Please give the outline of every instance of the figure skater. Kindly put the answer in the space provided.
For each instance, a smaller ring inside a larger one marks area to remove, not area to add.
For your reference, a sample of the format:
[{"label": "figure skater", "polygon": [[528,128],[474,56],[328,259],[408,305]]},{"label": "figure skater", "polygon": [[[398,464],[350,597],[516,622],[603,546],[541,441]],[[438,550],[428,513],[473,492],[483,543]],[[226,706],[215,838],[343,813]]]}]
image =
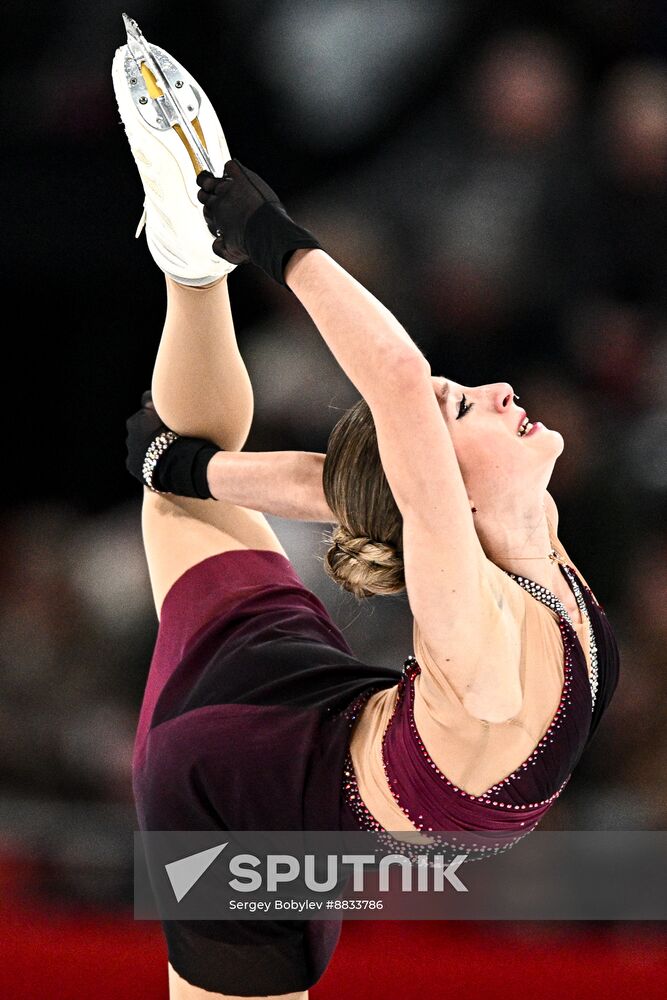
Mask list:
[{"label": "figure skater", "polygon": [[[217,171],[206,171],[184,129],[156,120],[156,80],[124,45],[115,56],[113,78],[119,109],[145,192],[146,236],[151,255],[167,277],[167,314],[149,393],[128,424],[128,469],[144,484],[143,533],[159,628],[138,726],[133,764],[134,791],[141,830],[275,830],[486,831],[520,835],[533,829],[562,792],[609,703],[618,681],[618,650],[607,616],[558,539],[558,511],[546,487],[564,443],[560,433],[528,418],[508,382],[468,386],[431,374],[429,363],[397,320],[293,221],[266,182],[231,158],[221,127],[204,92],[181,65],[154,45],[152,52],[187,96],[191,123]],[[335,425],[325,455],[293,452],[243,453],[253,414],[253,392],[235,337],[226,278],[236,264],[257,264],[299,299],[361,398]],[[326,968],[339,938],[340,921],[165,921],[171,998],[274,996],[304,998]],[[320,601],[303,584],[263,514],[334,524],[324,567],[339,584],[359,597],[406,592],[414,621],[413,650],[402,665],[371,666],[358,660]]]}]

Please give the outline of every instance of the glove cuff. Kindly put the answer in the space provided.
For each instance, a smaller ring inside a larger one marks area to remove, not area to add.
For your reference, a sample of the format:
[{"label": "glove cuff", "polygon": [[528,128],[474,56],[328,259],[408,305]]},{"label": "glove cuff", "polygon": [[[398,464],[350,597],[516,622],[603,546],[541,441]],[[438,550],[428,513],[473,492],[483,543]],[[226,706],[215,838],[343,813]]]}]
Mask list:
[{"label": "glove cuff", "polygon": [[166,451],[169,446],[178,440],[178,436],[171,430],[166,429],[153,439],[146,452],[142,467],[142,477],[145,484],[148,488],[155,492],[166,492],[159,489],[154,481],[156,478],[156,468],[159,460]]},{"label": "glove cuff", "polygon": [[296,224],[287,214],[282,205],[272,202],[264,202],[248,220],[244,236],[245,247],[252,262],[280,284],[287,287],[284,277],[284,268],[291,254],[298,249],[322,249],[321,245],[311,232]]},{"label": "glove cuff", "polygon": [[180,496],[204,499],[214,498],[208,486],[207,475],[207,467],[213,455],[221,449],[207,441],[198,438],[176,437],[175,446],[167,445],[166,449],[159,457],[152,476],[153,488],[160,492],[165,492]]},{"label": "glove cuff", "polygon": [[198,498],[203,499],[215,499],[209,488],[207,475],[207,471],[211,458],[222,449],[207,442],[202,444],[199,450],[194,457],[192,467],[192,484]]},{"label": "glove cuff", "polygon": [[214,499],[208,485],[207,472],[208,465],[214,454],[221,450],[210,442],[196,438],[182,437],[169,430],[164,430],[153,440],[146,453],[142,470],[143,482],[154,492],[201,499]]}]

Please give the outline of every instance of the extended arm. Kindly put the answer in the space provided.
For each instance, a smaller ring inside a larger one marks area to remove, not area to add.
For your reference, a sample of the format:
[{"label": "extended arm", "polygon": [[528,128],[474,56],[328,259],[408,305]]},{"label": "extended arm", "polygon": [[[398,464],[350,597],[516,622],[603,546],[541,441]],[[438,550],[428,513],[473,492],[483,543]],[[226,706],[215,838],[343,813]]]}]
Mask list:
[{"label": "extended arm", "polygon": [[[382,464],[403,520],[403,551],[406,582],[411,609],[434,659],[455,683],[458,690],[470,694],[485,718],[509,717],[516,697],[516,667],[504,653],[512,645],[514,624],[496,592],[498,580],[490,568],[473,523],[468,496],[447,424],[435,393],[429,365],[415,343],[389,311],[327,255],[312,236],[292,222],[275,193],[258,176],[235,161],[227,163],[223,179],[201,174],[198,179],[206,221],[216,238],[212,249],[226,260],[253,262],[282,284],[287,284],[305,307],[337,361],[366,400],[372,412]],[[482,657],[490,608],[502,618],[494,632],[501,662],[487,664]]]},{"label": "extended arm", "polygon": [[285,281],[307,310],[335,358],[371,408],[391,405],[392,395],[413,384],[417,380],[427,389],[431,370],[429,363],[397,319],[363,286],[321,249],[296,250],[285,267]]},{"label": "extended arm", "polygon": [[219,451],[213,457],[207,467],[208,484],[214,498],[287,519],[323,522],[331,522],[335,520],[325,500],[322,484],[322,473],[325,455],[319,453],[292,451],[260,452],[231,452]]},{"label": "extended arm", "polygon": [[304,305],[340,365],[372,408],[374,400],[387,399],[389,390],[420,373],[423,385],[431,369],[417,346],[393,315],[368,291],[323,251],[315,237],[291,220],[274,191],[256,174],[234,159],[227,163],[222,179],[203,172],[196,178],[200,188],[198,198],[204,206],[204,216],[212,233],[217,236],[212,248],[220,257],[237,262],[252,261],[278,282],[288,285]]},{"label": "extended arm", "polygon": [[[376,428],[381,461],[403,518],[403,559],[410,606],[432,658],[460,694],[466,709],[482,718],[500,722],[516,714],[520,690],[516,669],[516,624],[510,608],[503,608],[495,567],[489,565],[473,525],[467,493],[428,364],[392,314],[321,250],[296,250],[285,268],[285,281],[306,308],[335,357],[369,404]],[[491,662],[480,654],[492,635],[498,656]],[[425,670],[420,691],[427,693],[434,679]],[[437,688],[433,690],[430,704],[437,704]]]},{"label": "extended arm", "polygon": [[329,522],[334,520],[324,497],[322,475],[325,455],[319,453],[294,451],[254,452],[224,451],[209,440],[177,435],[166,426],[155,410],[150,391],[143,394],[141,408],[127,420],[127,469],[139,482],[157,491],[181,496],[204,499],[214,498],[264,513],[297,520]]}]

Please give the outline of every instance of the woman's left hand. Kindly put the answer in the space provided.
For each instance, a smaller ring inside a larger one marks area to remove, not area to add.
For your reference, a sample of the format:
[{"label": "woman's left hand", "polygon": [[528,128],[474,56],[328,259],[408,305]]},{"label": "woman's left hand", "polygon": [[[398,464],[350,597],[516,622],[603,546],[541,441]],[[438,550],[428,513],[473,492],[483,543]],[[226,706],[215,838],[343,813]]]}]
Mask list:
[{"label": "woman's left hand", "polygon": [[241,165],[238,160],[232,159],[225,166],[223,176],[219,178],[204,170],[196,177],[199,188],[198,199],[204,206],[204,217],[210,231],[216,237],[212,247],[216,255],[233,264],[252,262],[281,284],[285,285],[283,269],[289,257],[297,249],[322,248],[311,233],[299,226],[290,218],[276,193],[257,174]]}]

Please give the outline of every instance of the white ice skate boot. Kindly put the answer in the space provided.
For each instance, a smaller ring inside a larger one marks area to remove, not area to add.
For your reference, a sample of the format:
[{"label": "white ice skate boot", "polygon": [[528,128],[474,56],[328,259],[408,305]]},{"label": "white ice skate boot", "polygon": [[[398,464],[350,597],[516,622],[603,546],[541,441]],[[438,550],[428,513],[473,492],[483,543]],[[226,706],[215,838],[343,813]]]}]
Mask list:
[{"label": "white ice skate boot", "polygon": [[152,256],[160,269],[180,283],[197,286],[209,284],[235,267],[217,256],[212,251],[213,239],[205,223],[201,204],[197,201],[196,175],[205,168],[220,177],[230,154],[221,126],[210,102],[192,76],[168,53],[155,45],[147,43],[136,22],[124,14],[128,43],[117,50],[112,66],[112,78],[119,110],[145,192],[144,211],[136,236],[140,234],[145,220],[147,242]]}]

